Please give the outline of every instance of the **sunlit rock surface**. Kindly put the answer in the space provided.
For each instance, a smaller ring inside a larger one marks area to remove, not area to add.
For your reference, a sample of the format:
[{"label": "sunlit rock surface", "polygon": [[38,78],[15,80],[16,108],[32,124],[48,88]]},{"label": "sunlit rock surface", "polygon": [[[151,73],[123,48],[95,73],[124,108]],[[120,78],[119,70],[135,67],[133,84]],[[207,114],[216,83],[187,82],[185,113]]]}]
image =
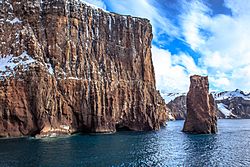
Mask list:
[{"label": "sunlit rock surface", "polygon": [[196,75],[190,77],[190,86],[189,91],[187,95],[187,99],[186,103],[187,107],[187,117],[184,124],[183,131],[184,132],[198,134],[203,134],[216,133],[217,131],[217,115],[216,104],[212,95],[213,94],[209,94],[209,88],[208,77],[204,77]]},{"label": "sunlit rock surface", "polygon": [[77,132],[114,132],[119,128],[127,128],[131,130],[158,130],[167,118],[167,108],[155,85],[155,78],[151,52],[152,28],[149,20],[128,16],[124,16],[106,12],[100,9],[95,9],[76,0],[2,0],[0,4],[0,136],[7,137],[33,135],[45,136],[57,134],[69,134]]}]

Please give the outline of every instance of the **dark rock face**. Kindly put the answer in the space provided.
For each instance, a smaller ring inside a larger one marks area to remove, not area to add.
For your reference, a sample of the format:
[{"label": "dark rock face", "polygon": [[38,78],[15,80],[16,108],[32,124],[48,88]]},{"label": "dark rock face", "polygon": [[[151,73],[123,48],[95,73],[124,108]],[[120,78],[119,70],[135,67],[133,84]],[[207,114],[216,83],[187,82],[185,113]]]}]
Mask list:
[{"label": "dark rock face", "polygon": [[196,75],[190,77],[190,82],[191,82],[188,94],[187,95],[187,117],[184,124],[183,132],[198,134],[203,134],[216,133],[217,131],[217,122],[216,109],[216,105],[213,97],[209,92],[209,88],[208,77],[204,77]]},{"label": "dark rock face", "polygon": [[224,118],[231,118],[229,119],[235,118],[250,119],[250,94],[246,94],[242,91],[238,89],[234,91],[230,91],[222,92],[214,94],[215,99],[218,105],[218,109],[221,110]]},{"label": "dark rock face", "polygon": [[167,106],[170,110],[171,115],[176,119],[174,120],[182,120],[186,119],[187,112],[185,111],[187,110],[186,105],[186,96],[184,95],[177,97],[173,100],[168,103]]},{"label": "dark rock face", "polygon": [[246,100],[240,97],[234,97],[236,98],[221,100],[217,102],[219,103],[223,103],[225,106],[231,113],[230,115],[226,115],[226,118],[237,118],[246,119],[250,119],[250,100]]},{"label": "dark rock face", "polygon": [[0,90],[0,136],[6,137],[13,136],[68,134],[76,132],[115,132],[117,127],[133,130],[158,130],[167,118],[167,109],[164,101],[156,89],[154,71],[151,52],[152,28],[148,20],[129,16],[124,16],[105,12],[99,9],[94,9],[75,0],[5,0],[0,3]]}]

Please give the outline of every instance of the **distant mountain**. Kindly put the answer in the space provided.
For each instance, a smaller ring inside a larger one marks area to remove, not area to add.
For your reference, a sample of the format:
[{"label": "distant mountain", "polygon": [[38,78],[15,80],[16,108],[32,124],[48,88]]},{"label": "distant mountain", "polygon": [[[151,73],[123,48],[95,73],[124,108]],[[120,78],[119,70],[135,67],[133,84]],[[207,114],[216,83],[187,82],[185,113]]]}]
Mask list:
[{"label": "distant mountain", "polygon": [[246,93],[238,89],[234,90],[236,91],[228,91],[217,93],[213,93],[213,95],[215,99],[219,110],[224,114],[225,118],[245,118],[249,119],[250,117],[250,94],[248,93]]},{"label": "distant mountain", "polygon": [[172,119],[177,120],[181,120],[185,119],[186,115],[186,109],[187,111],[186,104],[186,95],[182,95],[175,98],[175,99],[170,101],[167,105],[167,106],[170,110],[170,113],[169,113],[172,117]]},{"label": "distant mountain", "polygon": [[186,93],[167,93],[161,92],[161,94],[164,99],[166,103],[168,103],[176,99],[177,97],[182,96],[186,96]]},{"label": "distant mountain", "polygon": [[216,101],[217,99],[217,101],[221,100],[230,99],[228,100],[235,98],[243,98],[245,100],[250,100],[250,93],[245,93],[245,92],[238,89],[234,90],[236,91],[226,91],[218,93],[216,93],[212,92],[213,95]]},{"label": "distant mountain", "polygon": [[[226,91],[217,93],[213,92],[212,93],[214,97],[217,104],[218,110],[217,116],[220,118],[228,118],[232,119],[237,118],[250,119],[250,93],[247,93],[242,91],[238,89],[234,90],[236,91]],[[163,96],[171,112],[170,113],[176,120],[185,119],[186,113],[186,97],[184,93],[170,93],[163,95]],[[166,95],[170,96],[166,98]]]}]

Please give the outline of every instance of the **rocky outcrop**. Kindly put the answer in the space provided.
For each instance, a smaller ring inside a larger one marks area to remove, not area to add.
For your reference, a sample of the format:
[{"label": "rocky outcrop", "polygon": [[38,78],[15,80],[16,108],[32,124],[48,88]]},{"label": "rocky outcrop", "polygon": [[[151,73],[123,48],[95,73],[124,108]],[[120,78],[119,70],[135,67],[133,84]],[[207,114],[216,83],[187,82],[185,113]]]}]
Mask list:
[{"label": "rocky outcrop", "polygon": [[69,134],[77,132],[114,132],[120,128],[127,128],[131,130],[158,130],[167,118],[166,107],[164,101],[156,89],[154,71],[151,52],[152,28],[148,20],[129,16],[124,16],[106,12],[100,9],[95,9],[76,0],[5,0],[0,2],[0,123],[0,136],[7,137],[33,135],[44,136],[58,134]]},{"label": "rocky outcrop", "polygon": [[173,100],[170,101],[167,105],[167,106],[170,110],[171,115],[173,116],[175,120],[183,120],[185,119],[187,114],[186,109],[187,111],[186,102],[186,96],[184,95],[177,97]]},{"label": "rocky outcrop", "polygon": [[[245,93],[238,89],[234,91],[227,91],[215,93],[214,92],[212,93],[214,98],[217,105],[217,117],[220,119],[250,119],[250,94]],[[177,120],[182,120],[186,119],[186,109],[187,111],[186,104],[186,95],[176,97],[173,101],[172,99],[167,105],[169,107],[171,115]]]},{"label": "rocky outcrop", "polygon": [[214,93],[214,97],[218,105],[218,109],[221,111],[222,115],[222,117],[232,119],[237,118],[246,119],[250,119],[250,94],[246,94],[242,91],[238,89],[234,91],[227,91],[218,93]]},{"label": "rocky outcrop", "polygon": [[209,88],[208,77],[204,77],[196,75],[190,77],[190,82],[191,82],[188,94],[187,95],[187,117],[184,124],[183,131],[184,132],[198,134],[203,134],[216,133],[217,131],[217,123],[216,108],[216,104],[212,95],[213,94],[209,94]]},{"label": "rocky outcrop", "polygon": [[[187,96],[185,95],[184,95],[176,97],[173,101],[172,99],[167,105],[167,106],[169,109],[169,113],[173,116],[173,120],[185,120],[187,116],[187,112],[186,101]],[[228,117],[223,114],[222,109],[220,106],[220,102],[219,104],[215,99],[216,104],[217,118],[221,119],[228,118],[236,118],[232,116]],[[225,106],[223,103],[223,107]],[[227,108],[226,110],[228,110]]]}]

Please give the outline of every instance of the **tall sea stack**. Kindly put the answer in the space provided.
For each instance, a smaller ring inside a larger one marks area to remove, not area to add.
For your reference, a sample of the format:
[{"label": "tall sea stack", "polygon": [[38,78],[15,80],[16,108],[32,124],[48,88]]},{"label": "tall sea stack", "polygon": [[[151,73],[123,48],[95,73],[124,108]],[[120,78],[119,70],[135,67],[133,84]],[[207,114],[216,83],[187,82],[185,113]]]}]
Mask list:
[{"label": "tall sea stack", "polygon": [[183,132],[191,133],[196,134],[205,134],[216,133],[217,131],[217,122],[216,105],[213,97],[209,92],[209,86],[208,77],[198,76],[199,75],[195,75],[190,77],[190,86],[189,91],[187,95],[186,106],[187,104],[187,117],[184,124]]},{"label": "tall sea stack", "polygon": [[166,106],[155,85],[155,78],[151,52],[152,28],[149,20],[145,19],[111,13],[91,7],[76,0],[2,0],[0,4],[0,122],[0,137],[12,137],[34,135],[68,134],[78,132],[114,132],[120,128],[126,128],[132,130],[158,130],[166,119]]}]

